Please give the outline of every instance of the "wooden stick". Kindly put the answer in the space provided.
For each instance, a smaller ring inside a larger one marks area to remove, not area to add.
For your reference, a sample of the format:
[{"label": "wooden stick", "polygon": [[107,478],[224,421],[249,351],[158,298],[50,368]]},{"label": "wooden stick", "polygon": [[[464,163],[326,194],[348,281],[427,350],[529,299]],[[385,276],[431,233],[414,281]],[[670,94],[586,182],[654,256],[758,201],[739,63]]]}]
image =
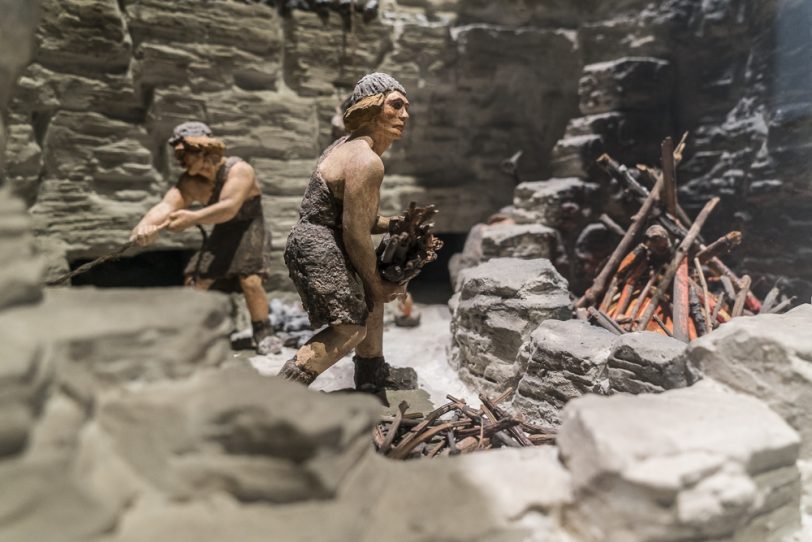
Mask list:
[{"label": "wooden stick", "polygon": [[610,231],[616,234],[621,237],[625,236],[626,231],[618,224],[608,215],[605,213],[600,215],[599,220]]},{"label": "wooden stick", "polygon": [[734,318],[742,315],[742,312],[744,308],[747,295],[750,289],[751,281],[751,277],[748,275],[744,275],[740,283],[741,288],[736,298],[733,309],[731,313],[731,317]]},{"label": "wooden stick", "polygon": [[766,297],[764,298],[761,309],[760,313],[769,313],[774,306],[780,293],[780,291],[777,287],[773,287],[768,293]]},{"label": "wooden stick", "polygon": [[668,137],[661,143],[661,162],[664,182],[663,187],[662,197],[666,212],[673,216],[677,216],[677,191],[675,167],[673,154],[674,150],[672,138]]},{"label": "wooden stick", "polygon": [[721,276],[720,280],[724,288],[725,292],[730,299],[735,300],[737,296],[732,280],[727,276]]},{"label": "wooden stick", "polygon": [[714,328],[718,327],[719,323],[718,320],[720,311],[727,301],[726,298],[726,293],[723,291],[712,310],[711,318],[711,322]]},{"label": "wooden stick", "polygon": [[672,332],[667,328],[665,324],[659,316],[655,315],[653,315],[653,319],[658,325],[665,333],[668,336],[673,338],[674,336]]},{"label": "wooden stick", "polygon": [[691,317],[694,321],[694,325],[698,335],[702,336],[708,333],[707,319],[707,315],[704,313],[700,298],[699,286],[692,282],[690,284],[689,307]]},{"label": "wooden stick", "polygon": [[660,179],[648,196],[638,212],[633,218],[632,222],[623,238],[617,246],[607,262],[588,290],[579,300],[576,306],[581,307],[592,306],[604,292],[608,279],[612,275],[623,256],[629,252],[636,238],[643,228],[661,190],[662,184]]},{"label": "wooden stick", "polygon": [[719,201],[719,197],[714,197],[707,203],[692,224],[685,237],[677,248],[676,253],[672,261],[666,269],[662,277],[659,282],[652,299],[652,303],[648,306],[641,319],[637,329],[642,330],[646,329],[663,295],[672,281],[683,258],[687,256],[688,251],[698,235],[701,229],[711,212]]},{"label": "wooden stick", "polygon": [[683,134],[676,148],[673,153],[673,158],[675,166],[680,164],[683,158],[684,152],[686,146],[687,138],[690,132],[686,131]]},{"label": "wooden stick", "polygon": [[776,314],[781,312],[791,305],[791,304],[795,299],[794,295],[793,297],[787,298],[770,310],[770,314]]},{"label": "wooden stick", "polygon": [[711,259],[728,253],[741,244],[742,239],[742,235],[740,231],[733,231],[726,234],[702,249],[697,253],[696,258],[702,263],[706,263]]},{"label": "wooden stick", "polygon": [[694,259],[695,268],[699,277],[703,295],[704,305],[703,303],[704,310],[703,315],[704,317],[706,330],[709,332],[713,329],[710,316],[709,292],[706,279],[700,263],[699,258]]},{"label": "wooden stick", "polygon": [[621,335],[626,332],[608,316],[603,312],[592,307],[589,307],[588,310],[590,315],[598,325],[611,332],[617,335]]},{"label": "wooden stick", "polygon": [[618,284],[619,280],[616,272],[611,281],[610,285],[602,301],[599,306],[600,310],[607,312],[609,308],[613,299],[617,293],[618,289]]},{"label": "wooden stick", "polygon": [[405,401],[401,401],[398,406],[398,410],[394,420],[390,426],[385,439],[380,448],[380,453],[386,454],[394,441],[397,432],[403,419],[403,415],[410,405]]},{"label": "wooden stick", "polygon": [[688,282],[688,258],[683,258],[677,268],[673,285],[672,307],[673,313],[673,333],[675,338],[684,342],[690,342],[688,321],[690,317],[690,288]]}]

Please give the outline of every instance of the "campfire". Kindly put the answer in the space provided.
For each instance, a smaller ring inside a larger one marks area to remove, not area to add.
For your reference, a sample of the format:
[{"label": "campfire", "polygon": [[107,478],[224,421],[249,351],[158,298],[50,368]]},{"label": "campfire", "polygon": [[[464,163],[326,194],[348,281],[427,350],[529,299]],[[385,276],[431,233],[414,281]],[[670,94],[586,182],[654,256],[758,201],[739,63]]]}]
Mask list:
[{"label": "campfire", "polygon": [[374,429],[373,439],[377,452],[394,459],[404,459],[464,454],[479,450],[506,446],[521,447],[555,443],[556,429],[529,424],[521,419],[508,415],[498,404],[511,395],[513,390],[509,389],[494,400],[480,394],[481,408],[473,409],[463,400],[447,395],[449,402],[426,415],[407,412],[409,405],[404,401],[400,403],[395,416],[384,416]]},{"label": "campfire", "polygon": [[[687,133],[675,149],[669,137],[662,143],[661,170],[640,165],[629,169],[605,154],[598,159],[599,166],[642,202],[626,231],[605,215],[600,218],[606,226],[621,235],[622,239],[608,259],[591,286],[577,302],[576,311],[579,318],[587,319],[615,334],[645,330],[666,334],[686,342],[708,333],[720,325],[737,316],[780,312],[788,308],[793,300],[782,295],[776,287],[761,301],[751,291],[752,279],[747,275],[739,277],[720,259],[741,243],[741,232],[732,231],[706,246],[700,235],[703,225],[719,202],[718,196],[709,200],[694,220],[690,220],[677,201],[676,165],[682,160]],[[651,191],[644,186],[645,179],[652,186]]]}]

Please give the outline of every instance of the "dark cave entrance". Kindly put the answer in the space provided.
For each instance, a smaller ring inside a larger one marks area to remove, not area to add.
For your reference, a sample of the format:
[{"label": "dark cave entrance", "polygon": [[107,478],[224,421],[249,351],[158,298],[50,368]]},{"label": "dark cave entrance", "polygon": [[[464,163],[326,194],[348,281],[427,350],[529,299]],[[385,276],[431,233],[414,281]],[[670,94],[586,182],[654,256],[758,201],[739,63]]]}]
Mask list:
[{"label": "dark cave entrance", "polygon": [[[72,280],[72,286],[94,286],[102,288],[139,287],[167,287],[183,285],[183,272],[187,263],[194,253],[194,250],[163,250],[145,252],[129,257],[103,263],[82,274],[75,276]],[[76,259],[70,262],[71,271],[88,262],[90,259]]]},{"label": "dark cave entrance", "polygon": [[442,233],[436,235],[444,242],[443,248],[437,254],[437,260],[425,266],[419,275],[409,283],[408,290],[416,302],[426,304],[446,304],[454,293],[449,271],[449,260],[453,254],[462,252],[468,233]]}]

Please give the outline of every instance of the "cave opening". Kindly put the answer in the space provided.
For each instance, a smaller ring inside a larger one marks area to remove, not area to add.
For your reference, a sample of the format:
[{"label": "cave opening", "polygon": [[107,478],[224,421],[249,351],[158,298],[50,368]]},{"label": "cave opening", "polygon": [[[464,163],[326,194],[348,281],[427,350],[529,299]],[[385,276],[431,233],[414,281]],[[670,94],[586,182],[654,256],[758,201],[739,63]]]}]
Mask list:
[{"label": "cave opening", "polygon": [[[183,272],[187,263],[194,253],[194,250],[161,250],[143,252],[130,257],[126,257],[102,263],[86,272],[73,277],[72,282],[73,286],[93,286],[101,288],[140,287],[170,287],[183,285]],[[70,270],[72,271],[91,260],[87,259],[75,259],[70,262]]]},{"label": "cave opening", "polygon": [[437,254],[437,260],[426,265],[418,276],[409,283],[408,290],[416,302],[426,304],[445,304],[454,293],[449,270],[449,263],[451,256],[462,251],[467,237],[467,233],[441,233],[436,235],[443,243],[443,247]]}]

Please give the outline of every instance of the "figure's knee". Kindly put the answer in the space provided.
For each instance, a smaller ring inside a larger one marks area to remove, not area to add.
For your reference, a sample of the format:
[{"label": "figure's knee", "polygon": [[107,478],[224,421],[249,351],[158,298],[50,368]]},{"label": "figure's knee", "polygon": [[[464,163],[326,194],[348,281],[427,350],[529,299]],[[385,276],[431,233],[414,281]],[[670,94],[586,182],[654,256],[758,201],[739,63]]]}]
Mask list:
[{"label": "figure's knee", "polygon": [[262,284],[262,280],[259,275],[249,275],[245,276],[240,276],[239,279],[241,288],[245,291],[255,291],[263,288]]}]

